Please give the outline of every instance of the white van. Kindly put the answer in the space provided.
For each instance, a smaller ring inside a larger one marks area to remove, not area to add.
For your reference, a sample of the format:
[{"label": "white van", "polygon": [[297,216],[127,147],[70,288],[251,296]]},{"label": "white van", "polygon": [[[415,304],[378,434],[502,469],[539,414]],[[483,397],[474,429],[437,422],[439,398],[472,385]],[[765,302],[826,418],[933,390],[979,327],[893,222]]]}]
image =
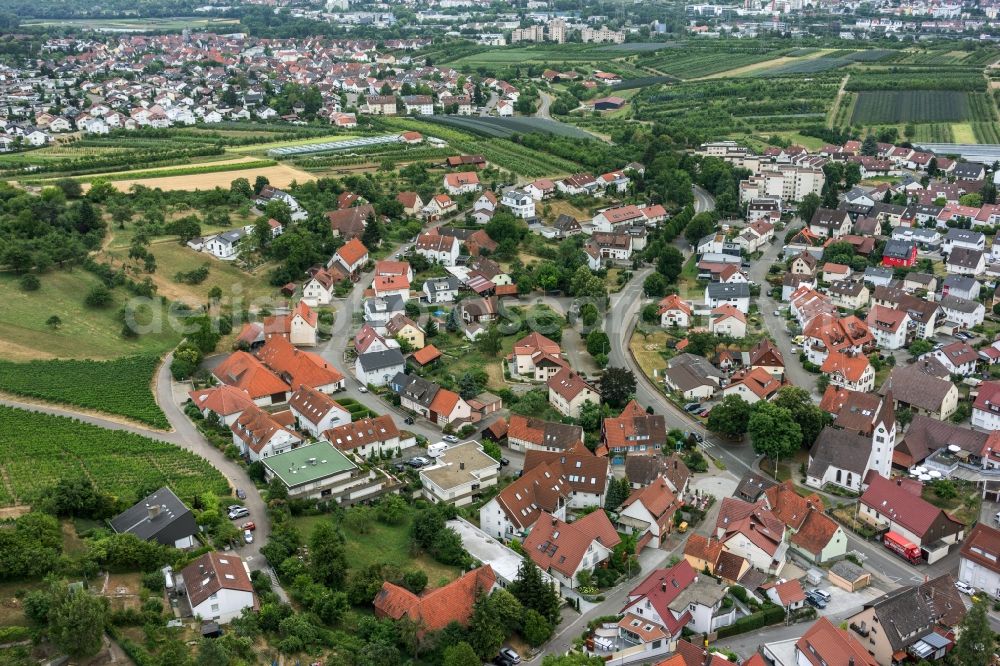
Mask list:
[{"label": "white van", "polygon": [[428,446],[427,455],[432,458],[436,458],[441,456],[444,451],[449,448],[449,444],[445,442],[437,442],[439,443],[432,444]]}]

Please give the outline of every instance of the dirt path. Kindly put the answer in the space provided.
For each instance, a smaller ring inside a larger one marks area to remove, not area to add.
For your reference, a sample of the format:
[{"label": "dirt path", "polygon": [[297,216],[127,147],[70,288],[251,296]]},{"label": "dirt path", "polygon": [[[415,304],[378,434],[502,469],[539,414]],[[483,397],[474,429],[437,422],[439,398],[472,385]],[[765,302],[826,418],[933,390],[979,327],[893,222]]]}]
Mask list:
[{"label": "dirt path", "polygon": [[842,79],[827,119],[827,127],[832,127],[835,119],[839,111],[839,108],[842,102],[846,87],[850,74],[848,73]]}]

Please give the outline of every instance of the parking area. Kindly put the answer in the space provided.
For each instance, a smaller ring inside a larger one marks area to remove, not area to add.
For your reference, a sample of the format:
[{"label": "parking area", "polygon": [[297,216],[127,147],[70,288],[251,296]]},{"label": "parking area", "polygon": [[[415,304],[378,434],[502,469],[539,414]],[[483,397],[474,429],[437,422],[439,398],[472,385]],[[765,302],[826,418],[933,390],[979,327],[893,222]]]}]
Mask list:
[{"label": "parking area", "polygon": [[[818,610],[819,614],[825,616],[835,616],[839,618],[856,612],[866,603],[882,595],[882,591],[872,587],[867,587],[852,593],[831,584],[828,580],[824,580],[820,585],[816,586],[830,594],[831,598],[826,608]],[[812,589],[811,585],[806,589]]]}]

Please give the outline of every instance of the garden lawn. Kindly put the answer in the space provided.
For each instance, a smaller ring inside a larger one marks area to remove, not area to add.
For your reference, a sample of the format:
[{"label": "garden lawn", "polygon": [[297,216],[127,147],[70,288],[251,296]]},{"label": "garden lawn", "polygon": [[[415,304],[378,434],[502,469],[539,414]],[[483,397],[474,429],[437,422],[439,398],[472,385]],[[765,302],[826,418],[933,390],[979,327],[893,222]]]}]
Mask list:
[{"label": "garden lawn", "polygon": [[945,499],[938,497],[934,491],[932,484],[925,484],[922,493],[922,498],[937,507],[942,509],[964,524],[971,525],[979,519],[980,512],[981,496],[974,486],[969,486],[961,482],[953,482],[958,492],[957,497]]},{"label": "garden lawn", "polygon": [[650,378],[657,382],[662,381],[662,373],[667,367],[667,362],[662,353],[666,350],[666,344],[669,339],[668,334],[661,330],[655,330],[645,336],[636,329],[630,340],[629,346],[639,365]]},{"label": "garden lawn", "polygon": [[205,460],[174,445],[123,431],[108,430],[72,419],[0,406],[0,465],[0,504],[28,504],[34,495],[52,486],[62,478],[87,477],[99,489],[132,504],[159,487],[168,486],[184,501],[190,502],[194,496],[208,491],[221,496],[229,495],[231,491],[225,478]]},{"label": "garden lawn", "polygon": [[[129,296],[123,288],[113,289],[114,303],[107,308],[95,309],[86,307],[83,302],[90,289],[100,283],[96,276],[82,269],[70,271],[53,271],[40,276],[41,288],[33,292],[25,292],[19,287],[18,277],[10,273],[0,273],[0,354],[0,358],[18,360],[55,358],[83,358],[106,359],[139,354],[161,354],[179,343],[181,335],[167,327],[158,332],[145,334],[133,339],[123,339],[120,334],[122,326],[116,314]],[[61,319],[61,325],[54,330],[45,323],[53,313]]]},{"label": "garden lawn", "polygon": [[[412,513],[407,513],[405,522],[397,526],[390,526],[374,521],[368,534],[357,534],[346,527],[342,526],[346,540],[345,549],[348,562],[352,570],[362,570],[373,564],[388,563],[405,570],[416,568],[424,571],[428,577],[428,587],[438,587],[443,583],[456,579],[461,573],[458,568],[440,564],[424,554],[415,557],[411,553],[409,531]],[[298,530],[307,542],[313,528],[320,522],[333,520],[329,515],[295,517],[291,520]]]},{"label": "garden lawn", "polygon": [[15,394],[47,401],[66,404],[118,415],[159,428],[166,429],[170,426],[154,398],[150,384],[160,362],[159,356],[145,355],[105,361],[81,360],[39,360],[22,363],[0,360],[0,390]]}]

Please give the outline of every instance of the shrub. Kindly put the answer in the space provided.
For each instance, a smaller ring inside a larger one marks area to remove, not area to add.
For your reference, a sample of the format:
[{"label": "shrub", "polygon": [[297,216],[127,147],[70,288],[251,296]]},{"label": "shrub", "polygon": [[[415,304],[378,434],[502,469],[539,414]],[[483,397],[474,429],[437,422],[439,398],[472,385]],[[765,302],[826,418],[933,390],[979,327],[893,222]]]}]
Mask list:
[{"label": "shrub", "polygon": [[29,273],[22,276],[19,281],[20,287],[23,291],[28,292],[37,291],[40,287],[40,282],[37,276]]}]

